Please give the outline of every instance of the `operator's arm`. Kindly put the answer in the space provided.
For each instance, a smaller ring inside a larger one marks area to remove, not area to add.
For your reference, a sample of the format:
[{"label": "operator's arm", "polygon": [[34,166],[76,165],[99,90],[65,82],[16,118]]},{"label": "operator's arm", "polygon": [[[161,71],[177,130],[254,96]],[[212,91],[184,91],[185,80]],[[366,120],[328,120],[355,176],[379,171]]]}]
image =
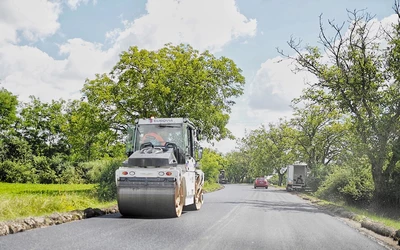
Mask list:
[{"label": "operator's arm", "polygon": [[145,135],[144,136],[142,140],[142,143],[147,142],[153,142],[154,145],[156,143],[162,146],[166,145],[164,140],[161,136],[155,133],[151,132],[152,133],[148,133]]}]

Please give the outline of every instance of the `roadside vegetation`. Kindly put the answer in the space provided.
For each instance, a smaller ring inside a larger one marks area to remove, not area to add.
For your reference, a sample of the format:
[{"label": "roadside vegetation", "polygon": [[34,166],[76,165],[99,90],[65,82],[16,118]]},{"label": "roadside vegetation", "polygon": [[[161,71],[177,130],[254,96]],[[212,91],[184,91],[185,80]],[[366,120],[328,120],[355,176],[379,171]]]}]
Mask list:
[{"label": "roadside vegetation", "polygon": [[354,213],[358,215],[358,220],[362,221],[361,220],[366,217],[376,222],[382,223],[383,225],[396,229],[400,229],[400,216],[398,212],[390,211],[386,212],[382,211],[379,213],[374,212],[370,211],[367,209],[362,209],[355,207],[344,205],[345,209]]},{"label": "roadside vegetation", "polygon": [[216,191],[222,188],[223,187],[219,184],[214,182],[206,181],[203,188],[205,193]]},{"label": "roadside vegetation", "polygon": [[0,221],[4,221],[33,216],[38,216],[47,215],[58,212],[65,212],[75,210],[83,210],[90,207],[95,208],[101,207],[106,207],[116,204],[113,202],[103,202],[99,201],[94,184],[30,184],[8,183],[0,183]]},{"label": "roadside vegetation", "polygon": [[[311,202],[320,206],[324,208],[330,208],[331,212],[337,211],[338,208],[344,209],[344,211],[353,213],[355,216],[351,218],[355,221],[361,222],[365,220],[372,221],[394,229],[396,230],[400,230],[400,215],[397,208],[382,208],[382,206],[378,212],[375,211],[378,209],[373,209],[366,207],[361,208],[358,206],[350,205],[343,201],[336,201],[334,202],[318,198],[316,196],[314,193],[296,193],[301,197],[306,200],[310,200]],[[347,217],[342,214],[338,216]]]},{"label": "roadside vegetation", "polygon": [[237,150],[226,155],[225,172],[230,182],[245,182],[255,176],[263,176],[274,175],[269,181],[276,185],[285,186],[286,166],[298,161],[307,163],[309,171],[307,183],[314,196],[352,209],[375,219],[385,221],[389,218],[393,221],[387,223],[399,228],[400,214],[400,149],[400,24],[400,2],[395,0],[393,8],[398,21],[391,25],[379,26],[373,15],[365,11],[348,11],[349,21],[342,23],[320,17],[320,37],[317,45],[303,45],[300,39],[293,38],[288,41],[289,52],[279,49],[282,59],[293,62],[295,71],[305,71],[314,76],[301,96],[293,100],[293,117],[269,124],[247,132],[245,137],[237,139]]},{"label": "roadside vegetation", "polygon": [[[18,219],[33,216],[40,216],[77,210],[83,210],[87,208],[106,208],[116,205],[115,194],[115,190],[107,187],[114,185],[109,181],[105,181],[101,183],[104,187],[98,184],[32,184],[10,183],[0,183],[0,222],[3,221]],[[221,189],[221,184],[206,181],[204,188],[205,193],[212,192]]]},{"label": "roadside vegetation", "polygon": [[[190,117],[202,132],[204,140],[235,139],[226,127],[235,98],[242,95],[245,82],[240,70],[231,59],[223,57],[218,58],[206,51],[200,52],[188,45],[167,45],[154,52],[132,47],[120,54],[120,60],[110,72],[99,75],[85,82],[80,100],[65,101],[61,99],[46,103],[33,96],[28,103],[19,102],[18,97],[4,88],[0,89],[0,181],[5,188],[0,201],[0,215],[4,218],[75,209],[86,206],[100,206],[115,202],[114,172],[126,157],[124,141],[127,125],[137,118],[155,117]],[[400,194],[400,63],[400,24],[395,22],[392,26],[378,27],[373,16],[365,11],[349,11],[347,26],[320,18],[320,39],[316,46],[304,45],[294,38],[288,41],[289,52],[279,49],[283,60],[290,60],[298,71],[306,71],[314,76],[307,89],[293,101],[293,114],[291,118],[268,124],[247,132],[243,138],[236,138],[236,150],[225,154],[206,148],[200,164],[207,180],[205,189],[209,191],[221,188],[217,183],[219,171],[223,169],[230,183],[251,183],[255,177],[273,175],[270,182],[279,186],[285,186],[286,166],[298,161],[307,163],[309,170],[307,184],[316,197],[355,208],[382,216],[381,211],[394,211],[389,214],[395,221],[399,220]],[[394,12],[400,21],[399,1],[395,1]],[[5,183],[14,183],[15,189],[7,187]],[[23,189],[15,183],[26,183]],[[56,184],[60,189],[52,188]]]}]

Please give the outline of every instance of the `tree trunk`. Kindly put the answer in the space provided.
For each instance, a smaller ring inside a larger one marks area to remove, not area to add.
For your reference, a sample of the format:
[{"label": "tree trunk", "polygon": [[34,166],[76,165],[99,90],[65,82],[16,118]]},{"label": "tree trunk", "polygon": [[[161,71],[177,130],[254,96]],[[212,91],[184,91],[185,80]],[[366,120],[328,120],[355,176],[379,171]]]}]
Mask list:
[{"label": "tree trunk", "polygon": [[282,186],[283,178],[284,174],[282,174],[279,172],[278,171],[279,180],[278,181],[278,185],[281,186]]},{"label": "tree trunk", "polygon": [[375,188],[374,191],[374,201],[377,205],[382,206],[384,206],[389,202],[387,194],[388,194],[388,181],[387,176],[383,173],[383,169],[384,161],[373,159],[372,161],[371,159],[372,171],[372,175]]}]

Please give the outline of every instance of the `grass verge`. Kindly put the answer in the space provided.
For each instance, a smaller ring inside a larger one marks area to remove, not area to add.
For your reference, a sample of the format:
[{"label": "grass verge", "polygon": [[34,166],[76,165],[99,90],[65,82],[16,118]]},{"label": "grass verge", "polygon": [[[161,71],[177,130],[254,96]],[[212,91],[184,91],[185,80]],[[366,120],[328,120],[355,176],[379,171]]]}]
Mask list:
[{"label": "grass verge", "polygon": [[204,184],[203,188],[205,192],[211,192],[221,189],[222,187],[219,183],[215,183],[206,181]]},{"label": "grass verge", "polygon": [[82,210],[91,207],[101,208],[115,205],[115,202],[101,202],[99,201],[95,192],[95,185],[87,184],[28,184],[0,183],[0,221],[4,221],[33,216],[39,216],[51,214],[57,212],[65,212],[75,210]]},{"label": "grass verge", "polygon": [[384,216],[384,215],[372,212],[366,209],[359,208],[352,206],[347,205],[343,202],[333,202],[320,199],[312,195],[303,193],[299,195],[304,198],[305,197],[309,200],[313,201],[319,205],[324,206],[335,205],[333,206],[341,207],[344,209],[357,215],[356,219],[355,220],[360,222],[364,219],[367,218],[375,222],[378,222],[388,227],[389,227],[400,230],[400,217],[398,220]]},{"label": "grass verge", "polygon": [[276,189],[285,190],[286,188],[286,186],[281,185],[283,186],[281,186],[273,184],[270,184],[270,186],[276,188]]},{"label": "grass verge", "polygon": [[366,217],[376,222],[382,223],[383,225],[397,229],[400,229],[400,218],[397,220],[383,216],[373,212],[366,210],[358,208],[345,205],[346,206],[342,206],[347,210],[350,211],[360,216],[361,219]]},{"label": "grass verge", "polygon": [[[31,184],[9,183],[0,183],[0,221],[4,221],[36,216],[48,215],[56,212],[60,213],[75,210],[82,210],[90,207],[95,208],[100,208],[109,207],[115,205],[117,201],[105,201],[103,202],[98,199],[98,195],[95,190],[96,184]],[[221,185],[217,183],[213,183],[205,182],[204,188],[205,192],[211,192],[221,189]]]}]

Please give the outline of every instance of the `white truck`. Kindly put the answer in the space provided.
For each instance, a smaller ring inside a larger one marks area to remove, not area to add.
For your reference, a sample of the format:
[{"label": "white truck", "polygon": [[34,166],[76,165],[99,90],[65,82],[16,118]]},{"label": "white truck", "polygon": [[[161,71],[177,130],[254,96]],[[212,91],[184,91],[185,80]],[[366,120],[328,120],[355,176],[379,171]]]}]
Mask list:
[{"label": "white truck", "polygon": [[305,163],[294,163],[296,164],[288,165],[287,168],[287,176],[286,189],[287,191],[300,190],[304,190],[307,184],[307,164]]}]

